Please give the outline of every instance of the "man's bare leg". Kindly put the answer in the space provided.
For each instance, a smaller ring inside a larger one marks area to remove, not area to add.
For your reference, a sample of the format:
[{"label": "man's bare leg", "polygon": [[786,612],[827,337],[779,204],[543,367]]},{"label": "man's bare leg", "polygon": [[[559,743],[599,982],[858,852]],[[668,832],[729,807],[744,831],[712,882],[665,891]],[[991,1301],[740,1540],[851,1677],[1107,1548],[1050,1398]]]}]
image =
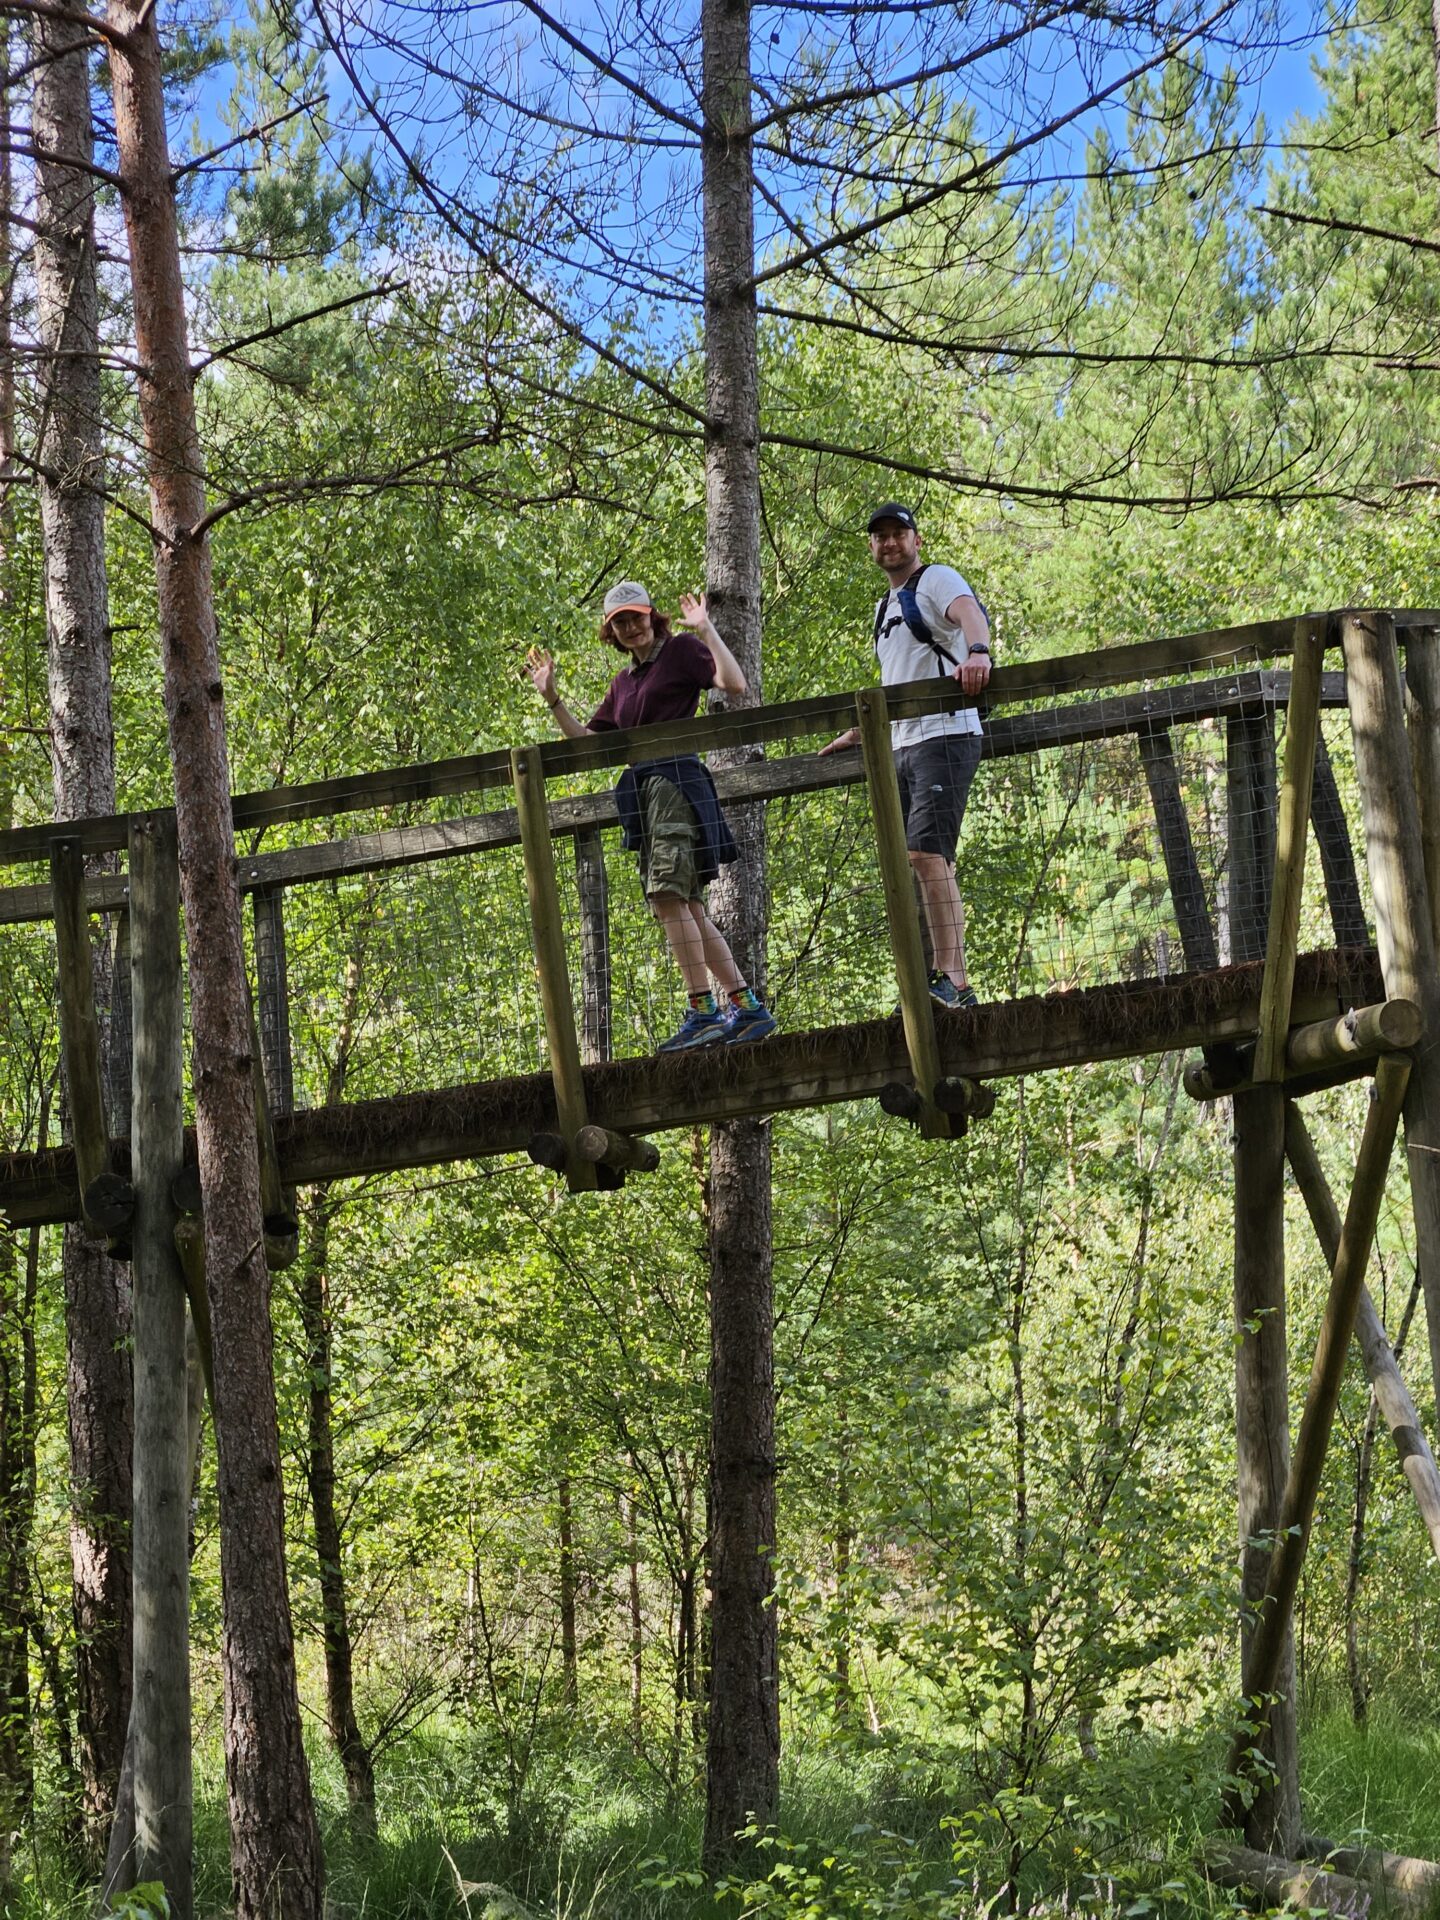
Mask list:
[{"label": "man's bare leg", "polygon": [[962,989],[968,985],[964,947],[964,911],[953,865],[938,854],[910,851],[909,860],[918,879],[937,972],[948,976],[956,987]]},{"label": "man's bare leg", "polygon": [[710,971],[703,934],[697,926],[691,908],[696,904],[670,893],[657,893],[647,896],[651,910],[662,925],[669,946],[682,974],[688,994],[707,993],[710,989]]},{"label": "man's bare leg", "polygon": [[649,895],[649,905],[665,931],[666,937],[690,993],[710,991],[712,979],[726,996],[743,988],[746,984],[737,967],[727,941],[708,916],[701,902],[666,893]]}]

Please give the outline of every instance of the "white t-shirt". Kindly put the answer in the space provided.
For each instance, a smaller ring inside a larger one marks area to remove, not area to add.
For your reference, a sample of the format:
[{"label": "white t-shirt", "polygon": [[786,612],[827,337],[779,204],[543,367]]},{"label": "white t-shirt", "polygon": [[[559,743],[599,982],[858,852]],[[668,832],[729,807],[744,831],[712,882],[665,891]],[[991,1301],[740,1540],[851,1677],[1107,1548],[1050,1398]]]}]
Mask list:
[{"label": "white t-shirt", "polygon": [[[898,589],[890,589],[881,619],[877,647],[882,685],[891,686],[953,673],[953,668],[936,654],[932,647],[916,637],[902,617]],[[934,637],[961,662],[968,648],[962,630],[948,620],[946,610],[958,596],[973,596],[973,591],[956,569],[940,564],[928,564],[914,592],[918,606]],[[940,713],[892,722],[892,745],[897,749],[949,734],[979,734],[982,730],[978,712],[972,706],[952,713]]]}]

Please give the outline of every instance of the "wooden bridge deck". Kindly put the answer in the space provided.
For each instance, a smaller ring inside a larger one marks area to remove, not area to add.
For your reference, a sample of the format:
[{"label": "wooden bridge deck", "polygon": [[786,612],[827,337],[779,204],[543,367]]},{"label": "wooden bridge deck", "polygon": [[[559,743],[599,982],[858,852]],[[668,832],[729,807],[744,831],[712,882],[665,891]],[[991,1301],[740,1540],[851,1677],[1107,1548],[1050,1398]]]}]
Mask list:
[{"label": "wooden bridge deck", "polygon": [[[1254,1039],[1260,1020],[1263,963],[1254,962],[1170,979],[1091,988],[935,1014],[941,1064],[945,1074],[992,1081],[1096,1061],[1245,1043]],[[909,1082],[910,1069],[900,1017],[776,1035],[759,1045],[612,1061],[584,1068],[587,1111],[596,1122],[626,1134],[643,1134],[874,1097],[888,1084]],[[282,1176],[294,1186],[521,1152],[535,1134],[557,1126],[553,1085],[548,1072],[276,1115],[275,1134]],[[80,1201],[71,1147],[0,1157],[0,1217],[14,1228],[79,1219]],[[1298,1024],[1319,1020],[1384,997],[1374,951],[1325,951],[1302,955],[1297,962],[1291,1018]],[[116,1141],[113,1149],[123,1164],[127,1143]]]}]

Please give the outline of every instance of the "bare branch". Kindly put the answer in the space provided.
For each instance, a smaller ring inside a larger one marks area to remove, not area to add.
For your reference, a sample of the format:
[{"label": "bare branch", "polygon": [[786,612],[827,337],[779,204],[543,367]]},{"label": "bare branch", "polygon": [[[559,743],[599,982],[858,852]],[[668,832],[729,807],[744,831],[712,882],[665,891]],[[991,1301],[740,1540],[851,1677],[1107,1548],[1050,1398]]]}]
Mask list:
[{"label": "bare branch", "polygon": [[363,289],[273,324],[229,343],[196,361],[192,369],[197,376],[219,360],[234,356],[251,347],[280,337],[292,330],[314,320],[403,289],[409,285],[409,281],[385,281],[374,287]]},{"label": "bare branch", "polygon": [[1413,235],[1329,216],[1306,215],[1295,211],[1261,204],[1256,211],[1285,221],[1340,233],[1347,233],[1397,244],[1411,250],[1440,254],[1440,242]]}]

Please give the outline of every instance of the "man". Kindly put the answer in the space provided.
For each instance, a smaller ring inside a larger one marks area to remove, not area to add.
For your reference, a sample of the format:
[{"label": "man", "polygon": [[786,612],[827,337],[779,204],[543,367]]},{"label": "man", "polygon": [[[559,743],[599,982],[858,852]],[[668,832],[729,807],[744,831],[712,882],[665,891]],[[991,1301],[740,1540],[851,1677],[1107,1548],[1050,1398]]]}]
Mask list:
[{"label": "man", "polygon": [[[964,947],[964,912],[953,865],[968,794],[981,755],[981,723],[974,707],[892,723],[892,735],[910,862],[918,881],[934,959],[930,980],[931,996],[944,1007],[972,1007],[979,1003],[967,977]],[[875,644],[884,686],[902,684],[941,674],[955,679],[968,695],[979,696],[990,681],[990,625],[981,604],[957,570],[920,561],[921,538],[912,510],[892,501],[877,508],[867,523],[872,556],[890,583],[876,614]],[[858,729],[848,730],[820,750],[823,755],[858,743]]]}]

